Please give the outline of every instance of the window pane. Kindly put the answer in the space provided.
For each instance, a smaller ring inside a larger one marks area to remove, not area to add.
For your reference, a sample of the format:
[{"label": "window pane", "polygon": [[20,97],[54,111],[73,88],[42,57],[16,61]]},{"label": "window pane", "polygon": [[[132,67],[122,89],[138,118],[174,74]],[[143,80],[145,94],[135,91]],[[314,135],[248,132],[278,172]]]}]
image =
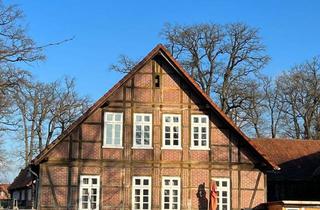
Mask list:
[{"label": "window pane", "polygon": [[120,122],[121,122],[121,114],[115,114],[115,121]]},{"label": "window pane", "polygon": [[147,185],[145,186],[149,185],[149,180],[148,179],[144,179],[143,184],[143,185]]},{"label": "window pane", "polygon": [[148,195],[148,190],[143,190],[143,195]]},{"label": "window pane", "polygon": [[144,127],[144,131],[150,131],[150,127],[151,126],[147,125]]},{"label": "window pane", "polygon": [[225,187],[227,186],[227,181],[222,181],[222,186]]},{"label": "window pane", "polygon": [[[89,183],[89,179],[87,178],[83,178],[83,184],[88,184]],[[88,189],[83,189],[86,190]]]},{"label": "window pane", "polygon": [[106,137],[106,144],[112,144],[112,127],[114,127],[110,124],[107,124]]},{"label": "window pane", "polygon": [[206,117],[202,117],[201,120],[202,123],[206,123],[207,122],[207,118]]},{"label": "window pane", "polygon": [[84,209],[88,209],[88,203],[82,203],[82,208]]},{"label": "window pane", "polygon": [[97,179],[95,178],[92,179],[92,184],[97,184]]},{"label": "window pane", "polygon": [[199,118],[198,117],[194,117],[193,120],[194,123],[198,123],[199,122]]},{"label": "window pane", "polygon": [[173,184],[174,186],[178,186],[178,180],[173,180]]},{"label": "window pane", "polygon": [[140,197],[139,196],[135,196],[135,202],[140,202]]},{"label": "window pane", "polygon": [[143,198],[143,202],[148,202],[148,196],[144,196]]},{"label": "window pane", "polygon": [[107,114],[107,121],[109,121],[109,122],[113,120],[113,115],[111,114]]},{"label": "window pane", "polygon": [[179,122],[179,118],[177,117],[173,117],[173,122]]},{"label": "window pane", "polygon": [[136,115],[136,120],[137,122],[141,122],[142,120],[142,116],[140,115]]},{"label": "window pane", "polygon": [[148,204],[146,203],[143,204],[143,209],[148,209]]},{"label": "window pane", "polygon": [[165,122],[170,122],[171,120],[172,119],[168,116],[165,117]]},{"label": "window pane", "polygon": [[82,196],[82,201],[86,202],[87,200],[88,202],[88,196]]},{"label": "window pane", "polygon": [[144,116],[144,121],[146,122],[150,122],[150,116]]}]

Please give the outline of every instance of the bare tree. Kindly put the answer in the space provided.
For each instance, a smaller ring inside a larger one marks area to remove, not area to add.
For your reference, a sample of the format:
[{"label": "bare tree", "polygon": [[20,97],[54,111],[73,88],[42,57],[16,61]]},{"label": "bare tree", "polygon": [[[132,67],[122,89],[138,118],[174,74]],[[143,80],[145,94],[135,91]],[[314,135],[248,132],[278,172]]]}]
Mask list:
[{"label": "bare tree", "polygon": [[123,73],[127,73],[130,72],[137,63],[137,61],[123,54],[118,57],[118,60],[116,64],[111,64],[109,68],[110,70]]},{"label": "bare tree", "polygon": [[25,164],[27,164],[31,161],[33,157],[52,141],[55,137],[65,130],[67,126],[68,126],[88,108],[89,104],[89,99],[86,97],[80,97],[75,90],[75,83],[73,79],[64,78],[64,80],[46,84],[38,82],[31,82],[23,86],[19,86],[19,90],[17,90],[14,98],[17,109],[20,128],[20,135],[24,143],[24,156]]},{"label": "bare tree", "polygon": [[320,103],[320,61],[319,57],[316,57],[304,63],[293,67],[288,73],[284,73],[276,79],[278,91],[280,91],[282,103],[287,107],[283,110],[285,117],[285,123],[287,126],[285,130],[285,134],[298,139],[302,138],[305,139],[309,139],[317,137],[319,132],[317,126],[319,120],[318,116]]},{"label": "bare tree", "polygon": [[240,108],[247,97],[243,90],[239,90],[236,86],[253,77],[268,62],[269,58],[265,53],[265,47],[261,42],[257,29],[248,26],[239,22],[234,24],[221,25],[215,24],[203,24],[187,26],[174,25],[176,26],[166,25],[162,32],[163,36],[167,42],[166,46],[170,49],[173,54],[183,65],[200,85],[205,92],[209,95],[214,92],[213,97],[217,98],[223,111],[228,114],[234,109]]},{"label": "bare tree", "polygon": [[262,79],[263,85],[263,90],[265,98],[264,103],[265,108],[266,106],[266,123],[270,125],[269,126],[270,134],[271,138],[276,138],[279,132],[281,123],[283,120],[284,110],[286,110],[286,104],[282,102],[280,93],[278,89],[275,85],[273,80],[270,78],[265,77]]}]

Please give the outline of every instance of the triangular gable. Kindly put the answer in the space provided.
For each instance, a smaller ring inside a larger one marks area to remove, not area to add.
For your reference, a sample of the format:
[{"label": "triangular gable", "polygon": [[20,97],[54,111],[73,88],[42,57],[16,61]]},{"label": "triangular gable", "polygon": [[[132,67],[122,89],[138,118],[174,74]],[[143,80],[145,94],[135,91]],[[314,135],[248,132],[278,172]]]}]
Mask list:
[{"label": "triangular gable", "polygon": [[100,107],[103,106],[110,96],[120,87],[127,81],[140,69],[149,61],[155,57],[155,56],[160,55],[168,61],[168,62],[187,83],[207,102],[215,113],[219,117],[236,133],[240,136],[244,145],[245,146],[250,149],[250,150],[258,160],[260,160],[268,166],[274,169],[279,169],[279,167],[271,161],[267,160],[265,156],[258,151],[254,144],[251,143],[249,139],[234,123],[211,99],[200,87],[174,58],[171,54],[163,45],[159,44],[141,61],[134,67],[132,71],[125,76],[116,84],[104,95],[95,103],[80,117],[73,123],[55,140],[38,155],[33,161],[34,164],[38,164],[45,158],[49,151],[51,151],[53,147],[59,143],[62,139],[68,135],[89,116]]}]

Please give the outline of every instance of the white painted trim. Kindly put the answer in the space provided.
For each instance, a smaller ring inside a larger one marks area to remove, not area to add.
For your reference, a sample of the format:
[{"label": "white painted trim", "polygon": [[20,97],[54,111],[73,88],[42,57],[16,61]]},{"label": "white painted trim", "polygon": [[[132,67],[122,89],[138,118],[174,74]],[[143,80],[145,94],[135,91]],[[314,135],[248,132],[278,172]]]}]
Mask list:
[{"label": "white painted trim", "polygon": [[[152,180],[151,176],[133,176],[132,179],[132,185],[131,183],[132,189],[132,196],[131,200],[132,210],[135,210],[134,205],[135,201],[134,203],[135,193],[135,189],[148,189],[149,191],[149,202],[149,206],[148,210],[151,210],[152,206]],[[134,181],[136,180],[134,179],[141,179],[139,180],[148,179],[149,181],[149,186],[146,187],[136,186]],[[142,201],[144,200],[140,199],[140,204],[144,202]],[[140,209],[142,209],[141,207]]]},{"label": "white painted trim", "polygon": [[[153,118],[151,113],[134,113],[133,116],[133,145],[132,149],[137,149],[141,148],[144,149],[152,149],[153,137],[153,128],[152,124],[153,122]],[[149,125],[150,127],[150,132],[149,130],[150,136],[150,145],[144,145],[144,137],[143,133],[144,129],[142,129],[142,130],[141,141],[142,144],[141,145],[137,145],[136,142],[136,125],[141,125],[141,127],[143,128],[144,125]],[[147,123],[143,121],[139,123],[136,122],[136,116],[137,116],[141,115],[143,119],[145,115],[150,117],[150,122]]]},{"label": "white painted trim", "polygon": [[[123,148],[123,113],[121,112],[104,112],[104,120],[103,137],[103,144],[102,148]],[[107,124],[111,124],[113,125],[112,130],[112,144],[107,144],[106,142]],[[119,145],[115,145],[114,143],[115,125],[119,125],[118,124],[120,125],[120,143]],[[108,114],[112,114],[114,118],[115,115],[120,114],[121,116],[121,121],[119,122],[112,120],[114,121],[108,122],[107,120],[107,116]]]},{"label": "white painted trim", "polygon": [[[182,136],[181,129],[181,114],[163,114],[162,117],[162,145],[161,149],[182,149],[181,144],[181,134]],[[172,127],[174,126],[178,126],[178,145],[174,146],[173,143]],[[165,126],[170,126],[171,129],[170,134],[171,132],[170,139],[170,144],[172,145],[165,145]],[[171,117],[172,120],[174,116],[175,117],[178,117],[179,121],[178,123],[171,122],[169,123],[165,122],[165,118],[167,117]]]},{"label": "white painted trim", "polygon": [[[178,190],[178,200],[177,205],[178,203],[178,208],[176,209],[180,210],[181,206],[181,192],[182,194],[181,185],[181,178],[176,176],[163,176],[162,178],[161,200],[161,209],[163,210],[167,210],[164,207],[164,192],[167,188],[168,189],[172,192],[174,189]],[[178,186],[172,186],[166,187],[164,183],[165,179],[170,179],[171,181],[174,180],[178,180]],[[169,210],[172,206],[172,198],[170,199],[171,203],[169,203]],[[172,196],[172,195],[173,194],[169,195]]]},{"label": "white painted trim", "polygon": [[138,147],[135,146],[131,147],[131,149],[153,149],[153,147]]},{"label": "white painted trim", "polygon": [[[196,150],[210,150],[209,146],[210,144],[210,136],[209,121],[209,117],[206,115],[197,114],[195,115],[191,115],[191,148],[189,149]],[[206,135],[206,146],[195,146],[194,143],[194,127],[198,127],[199,129],[199,138],[198,140],[200,145],[202,140],[201,135],[201,128],[204,127],[205,127],[207,132]],[[200,121],[204,116],[206,119],[206,123],[201,123]],[[194,118],[199,118],[199,123],[194,123]]]},{"label": "white painted trim", "polygon": [[[91,209],[91,200],[90,202],[91,194],[91,190],[92,188],[96,188],[97,190],[97,197],[96,206],[96,210],[99,210],[100,198],[100,176],[98,175],[80,175],[79,192],[79,210],[87,210]],[[82,189],[84,188],[88,188],[89,195],[88,198],[89,198],[88,203],[88,209],[82,209]],[[89,183],[90,184],[83,184],[83,180],[84,178],[88,178],[90,180]],[[97,184],[94,185],[91,183],[93,178],[96,178],[97,180]]]}]

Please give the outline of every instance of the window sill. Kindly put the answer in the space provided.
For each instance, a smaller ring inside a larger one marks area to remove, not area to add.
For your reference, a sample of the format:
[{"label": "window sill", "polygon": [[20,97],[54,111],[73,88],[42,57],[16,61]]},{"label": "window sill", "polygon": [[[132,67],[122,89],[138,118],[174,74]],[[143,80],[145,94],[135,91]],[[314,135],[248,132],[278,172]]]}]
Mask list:
[{"label": "window sill", "polygon": [[153,147],[142,147],[135,146],[131,147],[131,149],[153,149]]},{"label": "window sill", "polygon": [[105,145],[101,147],[105,149],[111,148],[109,149],[121,149],[125,148],[122,146],[115,146],[109,145]]},{"label": "window sill", "polygon": [[190,147],[190,150],[194,151],[198,151],[196,150],[201,151],[210,151],[210,148],[202,147],[204,148],[198,147],[200,148],[194,147]]},{"label": "window sill", "polygon": [[182,147],[161,147],[161,150],[182,150]]}]

